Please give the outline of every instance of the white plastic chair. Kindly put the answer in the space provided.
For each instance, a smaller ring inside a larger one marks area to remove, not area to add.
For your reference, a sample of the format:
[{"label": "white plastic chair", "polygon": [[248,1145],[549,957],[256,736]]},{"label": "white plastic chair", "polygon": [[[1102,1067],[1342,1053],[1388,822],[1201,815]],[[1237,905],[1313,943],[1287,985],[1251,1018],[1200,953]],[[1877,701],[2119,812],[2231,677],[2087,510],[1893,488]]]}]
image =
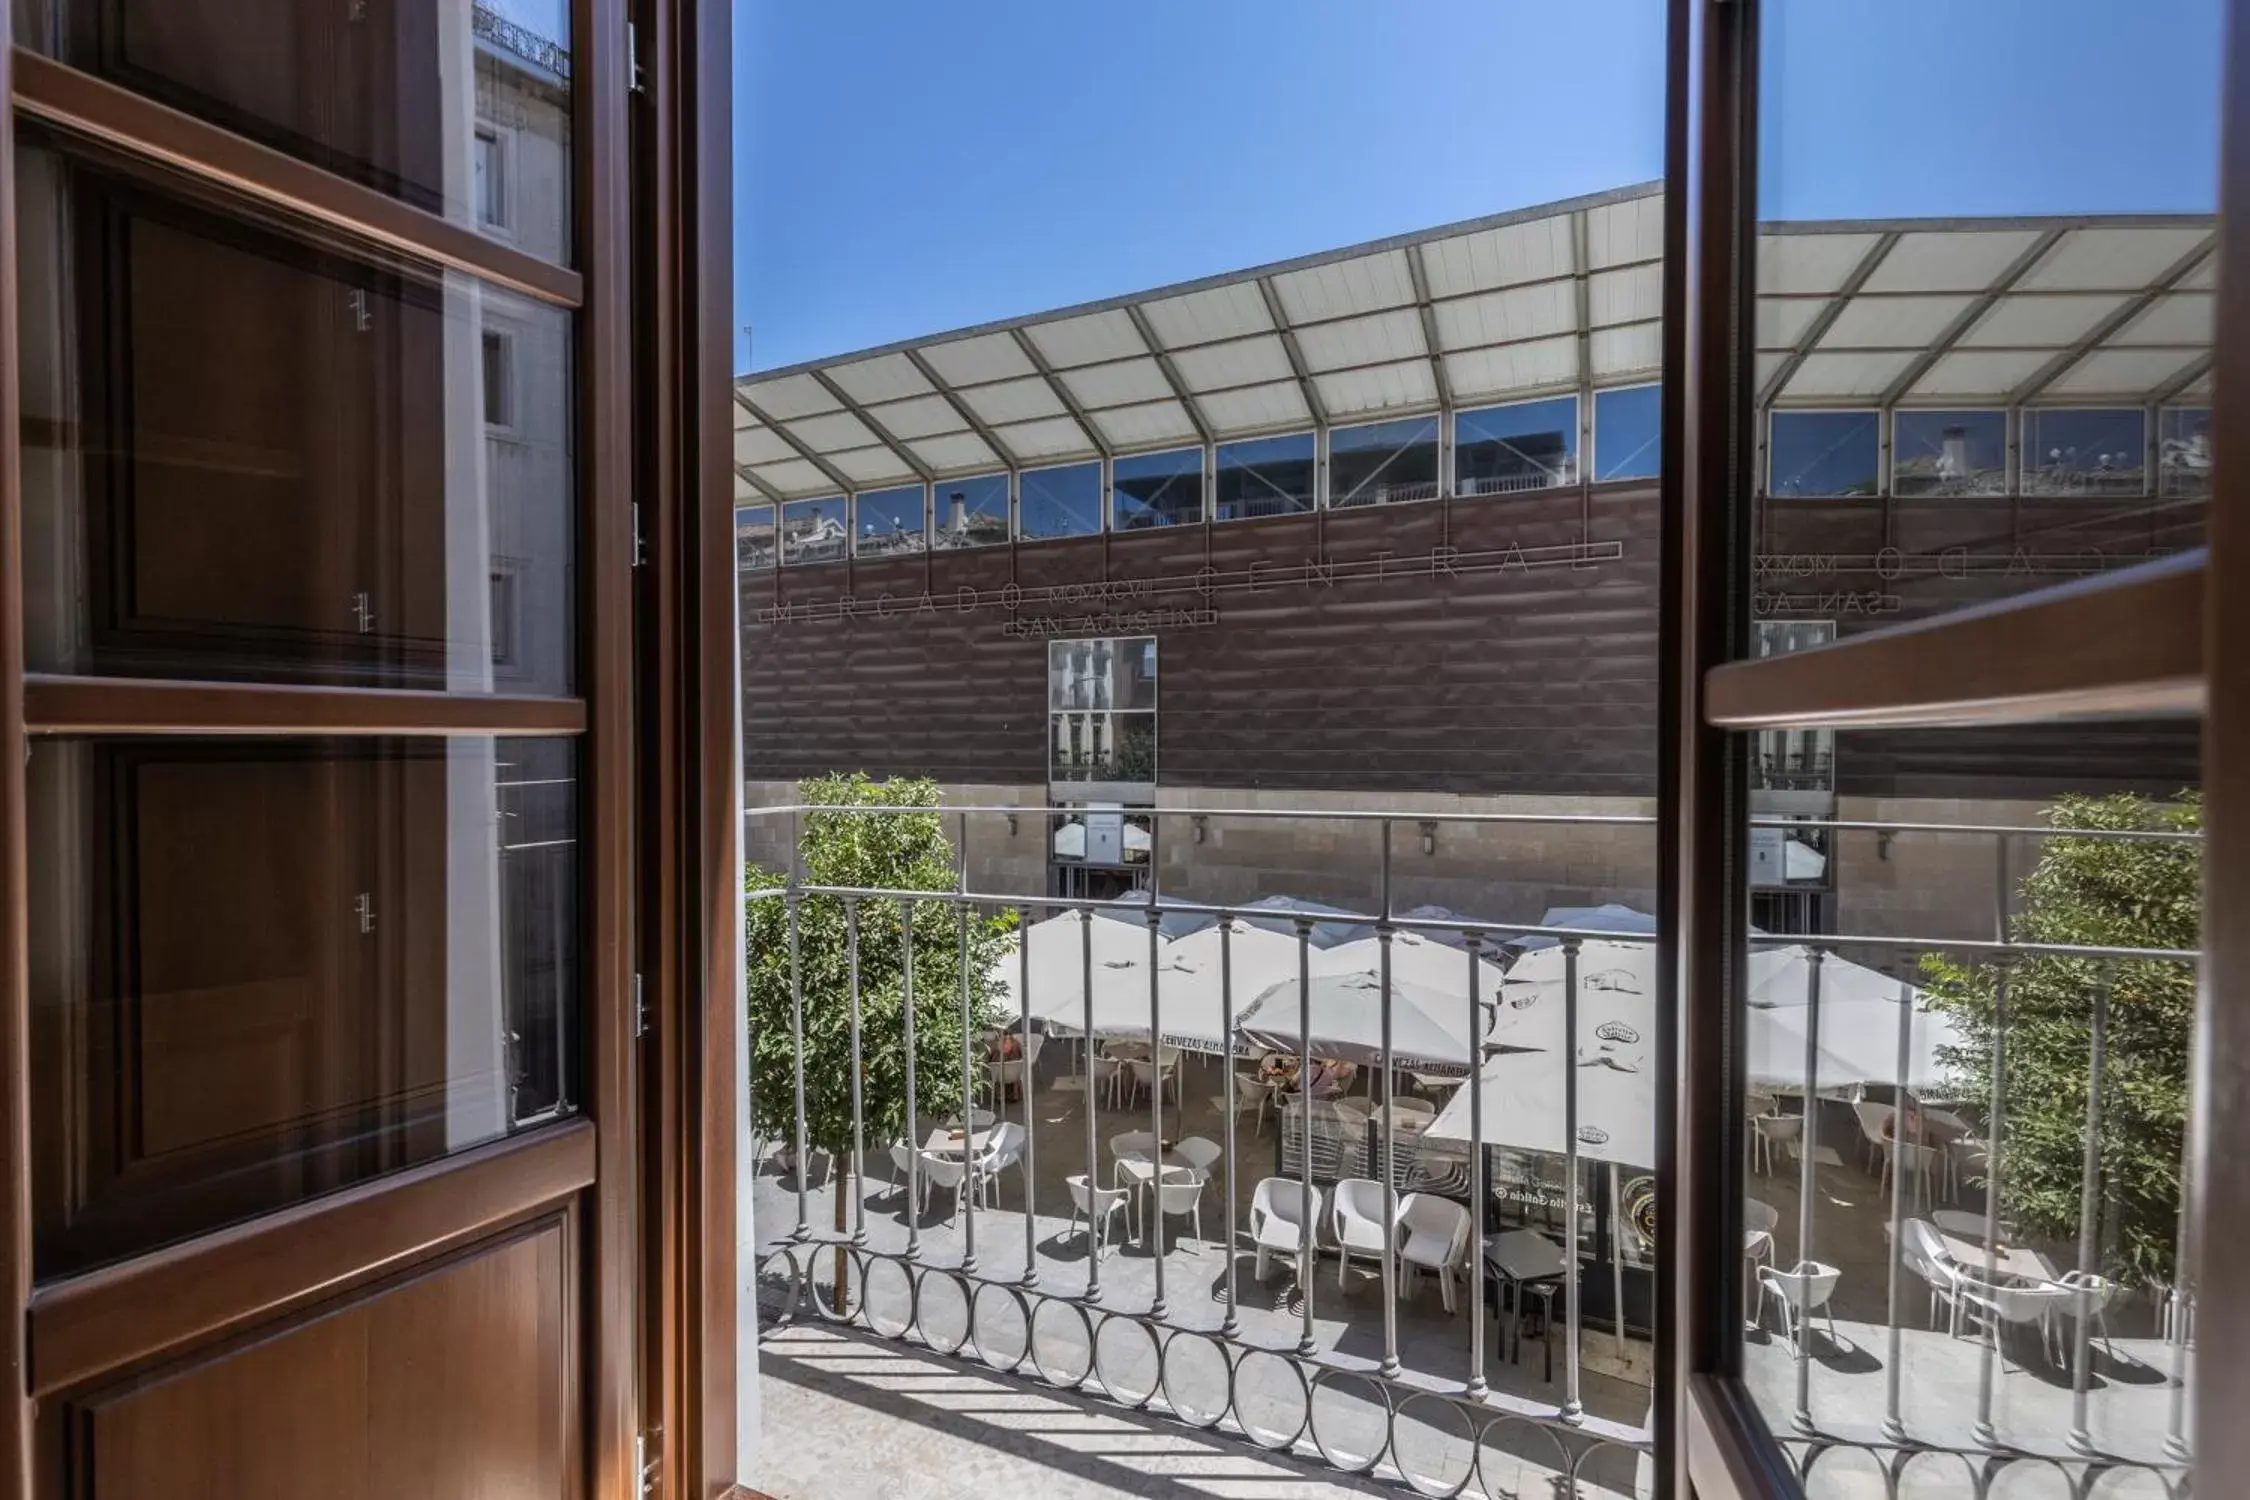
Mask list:
[{"label": "white plastic chair", "polygon": [[1091,1183],[1085,1174],[1074,1174],[1065,1178],[1073,1203],[1073,1212],[1065,1233],[1066,1238],[1081,1217],[1093,1226],[1095,1253],[1097,1257],[1104,1255],[1108,1247],[1108,1223],[1126,1203],[1131,1194],[1127,1190],[1102,1188]]},{"label": "white plastic chair", "polygon": [[1302,1182],[1271,1176],[1260,1181],[1255,1188],[1250,1213],[1250,1228],[1256,1248],[1256,1278],[1262,1281],[1267,1274],[1270,1254],[1286,1254],[1293,1260],[1311,1250],[1323,1196],[1317,1188],[1308,1191]]},{"label": "white plastic chair", "polygon": [[1840,1344],[1829,1303],[1842,1273],[1835,1267],[1812,1261],[1800,1261],[1791,1271],[1783,1271],[1768,1267],[1760,1270],[1762,1313],[1765,1300],[1779,1301],[1785,1328],[1793,1350],[1802,1348],[1806,1321],[1813,1312],[1821,1312],[1829,1321],[1831,1342]]},{"label": "white plastic chair", "polygon": [[1920,1145],[1909,1141],[1888,1143],[1888,1151],[1879,1183],[1883,1190],[1888,1191],[1890,1174],[1895,1171],[1904,1171],[1914,1183],[1914,1203],[1925,1206],[1933,1199],[1935,1179],[1943,1173],[1943,1159],[1940,1149],[1933,1145]]},{"label": "white plastic chair", "polygon": [[915,1153],[913,1146],[906,1140],[893,1141],[889,1148],[892,1170],[891,1182],[894,1189],[901,1188],[910,1177],[912,1160]]},{"label": "white plastic chair", "polygon": [[1771,1265],[1775,1250],[1773,1235],[1779,1220],[1778,1212],[1770,1205],[1760,1200],[1746,1199],[1744,1205],[1744,1256],[1747,1279],[1745,1289],[1751,1299],[1759,1296],[1757,1274]]},{"label": "white plastic chair", "polygon": [[1143,1059],[1127,1059],[1124,1064],[1130,1079],[1132,1095],[1136,1096],[1144,1089],[1153,1091],[1160,1100],[1164,1090],[1169,1088],[1174,1104],[1179,1103],[1180,1093],[1179,1057],[1175,1054],[1160,1062]]},{"label": "white plastic chair", "polygon": [[1178,1141],[1172,1151],[1200,1175],[1208,1177],[1212,1169],[1224,1155],[1224,1147],[1217,1142],[1201,1136],[1190,1136]]},{"label": "white plastic chair", "polygon": [[1455,1273],[1467,1251],[1474,1223],[1467,1209],[1449,1199],[1421,1193],[1410,1193],[1400,1202],[1398,1229],[1406,1236],[1398,1252],[1406,1267],[1432,1270],[1438,1276],[1443,1306],[1449,1315],[1455,1310]]},{"label": "white plastic chair", "polygon": [[1750,1120],[1754,1130],[1753,1150],[1754,1160],[1762,1175],[1771,1175],[1776,1147],[1793,1147],[1801,1141],[1803,1120],[1799,1115],[1763,1114]]},{"label": "white plastic chair", "polygon": [[1020,1123],[1006,1120],[994,1129],[986,1150],[977,1160],[977,1191],[980,1204],[988,1202],[988,1193],[996,1187],[1000,1172],[1013,1165],[1020,1171],[1028,1134]]},{"label": "white plastic chair", "polygon": [[1192,1242],[1200,1242],[1203,1238],[1200,1223],[1200,1201],[1208,1179],[1207,1174],[1191,1168],[1173,1167],[1162,1170],[1159,1178],[1153,1185],[1153,1213],[1159,1216],[1187,1215],[1191,1217],[1193,1228]]},{"label": "white plastic chair", "polygon": [[2117,1300],[2123,1291],[2117,1282],[2093,1272],[2073,1270],[2060,1276],[2055,1284],[2071,1289],[2078,1294],[2063,1315],[2075,1320],[2082,1314],[2099,1328],[2104,1345],[2111,1358],[2115,1359],[2115,1350],[2106,1319],[2106,1308]]},{"label": "white plastic chair", "polygon": [[1927,1283],[1930,1295],[1928,1319],[1934,1326],[1938,1306],[1942,1303],[1948,1310],[1948,1335],[1959,1334],[1961,1310],[1960,1292],[1964,1274],[1933,1223],[1920,1217],[1904,1220],[1901,1253],[1905,1266]]},{"label": "white plastic chair", "polygon": [[926,1210],[929,1193],[933,1187],[950,1188],[953,1193],[953,1211],[948,1221],[958,1218],[971,1165],[960,1157],[926,1151],[919,1152],[919,1179],[922,1191],[922,1201],[916,1205],[917,1215]]},{"label": "white plastic chair", "polygon": [[1370,1257],[1380,1257],[1392,1241],[1396,1222],[1391,1220],[1382,1183],[1364,1178],[1345,1178],[1336,1184],[1330,1197],[1330,1232],[1339,1247],[1338,1287],[1344,1288],[1351,1254],[1356,1250]]},{"label": "white plastic chair", "polygon": [[1873,1167],[1887,1163],[1892,1143],[1886,1131],[1896,1112],[1895,1107],[1888,1104],[1860,1101],[1852,1105],[1862,1133],[1862,1160]]},{"label": "white plastic chair", "polygon": [[1997,1333],[1997,1324],[2003,1322],[2021,1325],[2040,1324],[2043,1354],[2056,1366],[2063,1364],[2055,1349],[2056,1315],[2069,1313],[2081,1296],[2080,1288],[2053,1283],[2039,1286],[2004,1286],[1983,1281],[1973,1274],[1965,1274],[1959,1284],[1959,1296],[1972,1316],[1979,1316]]},{"label": "white plastic chair", "polygon": [[[1266,1111],[1273,1097],[1274,1090],[1272,1081],[1258,1074],[1236,1071],[1235,1078],[1234,1108],[1237,1114],[1254,1110],[1257,1115],[1253,1133],[1262,1133]],[[1213,1107],[1223,1111],[1226,1106],[1225,1095],[1213,1097]]]}]

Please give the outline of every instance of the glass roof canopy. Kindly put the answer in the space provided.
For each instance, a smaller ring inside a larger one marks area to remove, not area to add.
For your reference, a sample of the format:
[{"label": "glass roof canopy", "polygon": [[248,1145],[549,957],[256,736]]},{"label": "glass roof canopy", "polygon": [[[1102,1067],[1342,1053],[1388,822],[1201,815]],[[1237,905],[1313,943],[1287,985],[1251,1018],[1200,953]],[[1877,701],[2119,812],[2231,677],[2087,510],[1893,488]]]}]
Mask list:
[{"label": "glass roof canopy", "polygon": [[[1662,198],[1659,184],[1645,184],[1153,291],[747,376],[736,382],[734,454],[740,500],[797,498],[1330,426],[1652,381],[1660,369]],[[2208,215],[1773,223],[1760,231],[1757,379],[1761,405],[1780,407],[2143,405],[2208,399],[2215,223]]]}]

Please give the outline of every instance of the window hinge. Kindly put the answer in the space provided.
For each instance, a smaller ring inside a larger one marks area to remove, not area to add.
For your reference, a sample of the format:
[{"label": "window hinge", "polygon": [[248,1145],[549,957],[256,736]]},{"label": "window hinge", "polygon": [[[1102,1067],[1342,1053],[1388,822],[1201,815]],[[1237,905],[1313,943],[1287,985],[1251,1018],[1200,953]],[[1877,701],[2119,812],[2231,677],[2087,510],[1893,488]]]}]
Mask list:
[{"label": "window hinge", "polygon": [[636,501],[630,504],[631,528],[631,566],[637,568],[645,565],[647,558],[647,550],[642,528],[641,507]]},{"label": "window hinge", "polygon": [[636,24],[628,19],[626,23],[626,40],[625,51],[629,91],[633,93],[645,93],[647,89],[645,70],[640,63]]},{"label": "window hinge", "polygon": [[354,898],[353,907],[357,920],[359,932],[363,935],[373,934],[375,927],[375,918],[371,895],[363,891]]},{"label": "window hinge", "polygon": [[353,318],[355,331],[363,334],[370,331],[372,322],[369,294],[363,289],[354,289],[349,293],[348,304]]},{"label": "window hinge", "polygon": [[358,633],[370,633],[374,625],[374,615],[371,605],[370,595],[365,591],[356,591],[351,597],[351,610]]},{"label": "window hinge", "polygon": [[637,1039],[646,1036],[650,1030],[650,1016],[645,998],[643,976],[636,972],[632,977],[632,1036]]},{"label": "window hinge", "polygon": [[660,1478],[660,1450],[661,1428],[635,1435],[635,1467],[638,1480],[638,1493],[644,1496],[657,1494]]}]

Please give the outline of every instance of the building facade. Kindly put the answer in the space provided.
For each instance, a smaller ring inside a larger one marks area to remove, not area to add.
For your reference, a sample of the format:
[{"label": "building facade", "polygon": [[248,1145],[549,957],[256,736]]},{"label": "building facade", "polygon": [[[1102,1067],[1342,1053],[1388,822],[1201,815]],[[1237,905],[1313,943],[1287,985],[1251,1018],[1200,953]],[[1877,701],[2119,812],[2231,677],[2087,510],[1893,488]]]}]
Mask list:
[{"label": "building facade", "polygon": [[[1286,893],[1365,910],[1380,896],[1381,827],[1317,814],[1390,814],[1392,901],[1528,922],[1552,906],[1651,902],[1657,686],[1660,209],[1655,188],[1636,188],[739,381],[736,432],[748,803],[788,802],[794,778],[839,769],[934,776],[962,804],[1048,806],[1047,823],[979,818],[968,835],[974,889],[1108,895],[1147,883],[1216,903]],[[1786,651],[2173,552],[2199,541],[2208,466],[2209,220],[2180,219],[1768,225],[1761,242],[1756,652]],[[1752,776],[1760,812],[1777,821],[1752,842],[1760,915],[1771,927],[1959,935],[1990,918],[1991,854],[1942,836],[1822,826],[1855,822],[2032,825],[2063,791],[2177,792],[2197,779],[2193,726],[2106,725],[1904,736],[1796,731],[1761,735]],[[1565,821],[1452,821],[1494,813]]]}]

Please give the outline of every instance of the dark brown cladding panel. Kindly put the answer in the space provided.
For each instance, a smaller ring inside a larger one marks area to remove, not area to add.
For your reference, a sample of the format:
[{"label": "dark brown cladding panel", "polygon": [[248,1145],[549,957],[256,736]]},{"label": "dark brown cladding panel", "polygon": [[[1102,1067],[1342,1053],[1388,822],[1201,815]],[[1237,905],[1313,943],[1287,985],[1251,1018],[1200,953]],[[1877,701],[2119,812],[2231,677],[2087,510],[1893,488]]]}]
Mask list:
[{"label": "dark brown cladding panel", "polygon": [[[1045,635],[1156,633],[1160,640],[1160,778],[1192,786],[1646,796],[1654,789],[1657,495],[1648,487],[1605,487],[1410,505],[783,570],[753,575],[743,584],[746,774],[776,780],[847,768],[975,783],[1038,784],[1046,777]],[[1790,501],[1768,506],[1761,530],[1760,611],[1776,617],[1837,618],[1846,632],[2043,584],[2099,554],[2113,562],[2192,543],[2177,507],[1957,501]],[[1935,796],[2043,796],[2066,787],[2172,789],[2195,780],[2193,727],[2116,725],[1848,737],[1838,758],[1845,793]]]}]

